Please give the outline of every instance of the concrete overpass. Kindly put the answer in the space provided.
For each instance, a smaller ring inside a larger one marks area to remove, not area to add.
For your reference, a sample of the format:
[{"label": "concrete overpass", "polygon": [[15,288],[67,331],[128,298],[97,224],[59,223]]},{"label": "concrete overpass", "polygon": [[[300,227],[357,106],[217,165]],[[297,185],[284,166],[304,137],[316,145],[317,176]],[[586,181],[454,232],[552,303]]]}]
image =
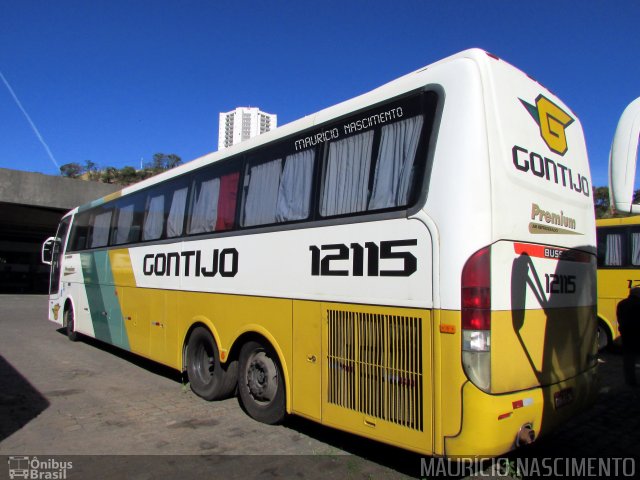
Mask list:
[{"label": "concrete overpass", "polygon": [[55,234],[57,224],[64,213],[73,208],[121,189],[122,187],[114,185],[0,168],[0,293],[47,293],[49,266],[40,264],[40,246],[46,238]]}]

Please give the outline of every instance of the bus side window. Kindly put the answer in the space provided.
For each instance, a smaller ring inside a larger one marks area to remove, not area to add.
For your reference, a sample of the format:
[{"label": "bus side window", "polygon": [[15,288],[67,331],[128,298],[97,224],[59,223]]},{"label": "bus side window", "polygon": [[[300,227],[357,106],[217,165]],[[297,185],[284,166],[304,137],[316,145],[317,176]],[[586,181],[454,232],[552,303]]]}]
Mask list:
[{"label": "bus side window", "polygon": [[246,227],[302,220],[309,218],[315,155],[315,149],[308,149],[303,151],[290,154],[264,162],[252,162],[248,165],[244,192],[242,216],[242,226]]},{"label": "bus side window", "polygon": [[393,207],[405,206],[409,203],[414,170],[414,164],[423,124],[423,116],[421,115],[383,126],[381,130],[381,136],[374,176],[373,187],[367,210],[374,210]]},{"label": "bus side window", "polygon": [[221,174],[214,170],[210,175],[194,182],[190,213],[187,225],[187,234],[195,234],[234,229],[238,184],[240,175],[238,171]]},{"label": "bus side window", "polygon": [[330,143],[324,180],[320,210],[320,214],[325,217],[358,212],[366,210],[369,192],[368,187],[374,136],[374,131],[370,130],[363,133]]},{"label": "bus side window", "polygon": [[243,226],[251,226],[269,224],[275,223],[275,210],[280,180],[282,173],[282,159],[278,158],[270,161],[249,167],[248,180],[244,204],[244,209]]},{"label": "bus side window", "polygon": [[120,245],[140,241],[141,227],[144,216],[145,195],[136,193],[118,201],[115,208],[114,218],[110,244],[113,245]]},{"label": "bus side window", "polygon": [[627,228],[603,228],[598,233],[598,265],[604,267],[621,267],[627,264]]},{"label": "bus side window", "polygon": [[171,200],[170,206],[167,218],[167,237],[170,238],[182,236],[183,231],[188,192],[188,187],[184,186],[173,191],[172,195],[170,196]]},{"label": "bus side window", "polygon": [[275,220],[279,222],[303,220],[309,217],[315,154],[314,150],[309,149],[287,156],[280,181],[276,206]]},{"label": "bus side window", "polygon": [[105,211],[97,210],[91,215],[90,226],[90,232],[88,248],[97,248],[106,246],[108,243],[113,209],[103,210]]},{"label": "bus side window", "polygon": [[135,210],[135,206],[132,202],[131,204],[122,206],[117,209],[117,218],[116,225],[112,233],[111,244],[118,245],[126,243],[129,243],[132,229]]},{"label": "bus side window", "polygon": [[152,190],[147,197],[142,233],[142,239],[143,241],[159,239],[162,235],[164,223],[165,195]]},{"label": "bus side window", "polygon": [[320,211],[324,217],[407,206],[411,199],[415,162],[424,122],[424,115],[417,115],[330,143],[324,180]]},{"label": "bus side window", "polygon": [[631,228],[629,232],[629,248],[628,253],[629,263],[633,266],[640,266],[640,229],[636,228]]},{"label": "bus side window", "polygon": [[89,212],[79,213],[74,217],[70,235],[69,244],[67,250],[74,251],[84,250],[86,248],[86,244],[88,233]]}]

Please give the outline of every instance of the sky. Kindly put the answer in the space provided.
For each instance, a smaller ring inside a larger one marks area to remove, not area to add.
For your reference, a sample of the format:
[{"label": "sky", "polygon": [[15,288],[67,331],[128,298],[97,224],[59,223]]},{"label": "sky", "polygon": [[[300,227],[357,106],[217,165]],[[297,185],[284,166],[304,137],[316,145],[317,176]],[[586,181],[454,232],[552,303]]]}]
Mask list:
[{"label": "sky", "polygon": [[585,133],[594,186],[607,186],[608,153],[619,116],[627,104],[640,95],[640,1],[636,0],[261,0],[126,0],[0,0],[0,167],[57,175],[57,164],[94,162],[100,167],[140,166],[157,153],[176,153],[186,162],[218,149],[218,114],[242,106],[253,106],[278,115],[279,126],[362,93],[461,50],[477,46],[495,54],[534,77],[562,99],[581,120]]}]

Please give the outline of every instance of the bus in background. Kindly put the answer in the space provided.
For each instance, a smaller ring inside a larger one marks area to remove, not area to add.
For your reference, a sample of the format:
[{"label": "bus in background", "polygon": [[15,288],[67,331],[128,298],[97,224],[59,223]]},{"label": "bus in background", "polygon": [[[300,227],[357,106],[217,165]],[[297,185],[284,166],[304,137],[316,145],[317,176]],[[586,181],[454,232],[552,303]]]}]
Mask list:
[{"label": "bus in background", "polygon": [[603,349],[615,342],[619,337],[619,333],[616,312],[617,305],[620,301],[628,296],[630,288],[640,286],[640,216],[600,219],[596,220],[598,252],[598,339],[599,349]]},{"label": "bus in background", "polygon": [[371,91],[228,149],[201,158],[72,211],[63,218],[57,235],[45,244],[43,259],[52,263],[49,320],[65,327],[72,340],[82,333],[187,373],[192,391],[207,401],[227,397],[237,392],[245,411],[260,422],[277,423],[289,414],[420,453],[445,456],[500,455],[555,429],[591,403],[596,392],[596,243],[589,167],[581,124],[567,106],[537,82],[499,58],[480,50],[468,50],[402,77]]},{"label": "bus in background", "polygon": [[[617,340],[619,336],[616,309],[618,302],[628,296],[630,288],[640,286],[640,215],[597,220],[598,268],[598,341],[600,349],[604,348]],[[619,121],[612,144],[609,162],[609,187],[612,210],[616,213],[631,215],[640,213],[640,206],[633,203],[640,123],[640,97],[628,105]]]}]

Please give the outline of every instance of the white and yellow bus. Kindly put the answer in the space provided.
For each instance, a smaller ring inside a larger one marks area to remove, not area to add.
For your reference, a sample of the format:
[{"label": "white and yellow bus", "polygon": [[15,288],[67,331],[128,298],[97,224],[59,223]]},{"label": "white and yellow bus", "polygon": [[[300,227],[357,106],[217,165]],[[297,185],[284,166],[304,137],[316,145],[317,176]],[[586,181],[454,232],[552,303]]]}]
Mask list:
[{"label": "white and yellow bus", "polygon": [[500,455],[547,433],[591,403],[595,393],[596,356],[596,243],[589,167],[581,125],[575,115],[552,93],[511,65],[481,50],[468,50],[407,75],[374,90],[226,150],[206,156],[70,212],[62,220],[57,236],[46,245],[46,260],[52,262],[49,320],[64,326],[72,340],[82,333],[187,373],[193,392],[209,401],[237,393],[245,410],[258,421],[276,424],[288,413],[427,455]]},{"label": "white and yellow bus", "polygon": [[640,216],[618,218],[600,219],[596,221],[598,253],[598,271],[597,275],[598,293],[598,334],[599,348],[603,349],[615,342],[620,336],[616,314],[616,309],[619,302],[627,297],[631,288],[640,286]]},{"label": "white and yellow bus", "polygon": [[[601,349],[614,341],[620,336],[616,315],[616,308],[620,300],[627,297],[631,288],[640,286],[640,215],[618,218],[600,219],[596,221],[598,253],[598,295],[599,343]],[[609,161],[609,187],[612,210],[618,214],[631,215],[640,213],[640,205],[634,204],[633,199],[636,183],[636,172],[640,131],[640,98],[637,98],[626,107],[619,120],[612,143]]]}]

